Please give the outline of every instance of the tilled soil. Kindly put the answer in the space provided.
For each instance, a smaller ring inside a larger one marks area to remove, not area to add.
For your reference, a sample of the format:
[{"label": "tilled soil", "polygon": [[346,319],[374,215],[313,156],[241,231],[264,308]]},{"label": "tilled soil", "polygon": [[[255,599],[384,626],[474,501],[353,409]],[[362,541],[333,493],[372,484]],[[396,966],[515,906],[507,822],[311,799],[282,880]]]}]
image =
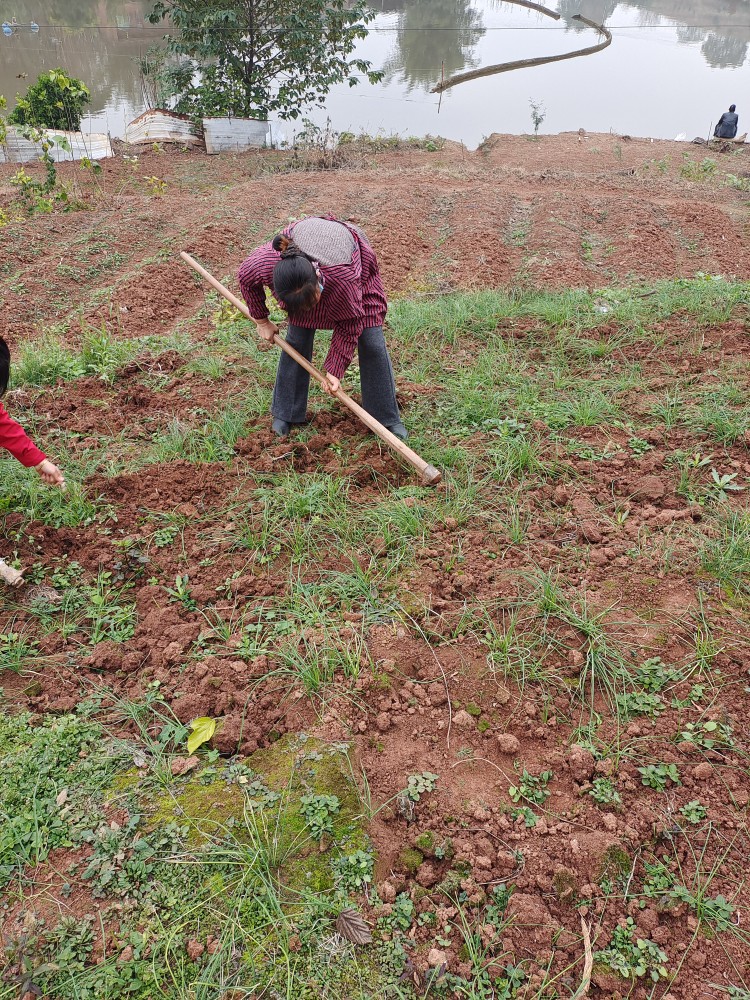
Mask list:
[{"label": "tilled soil", "polygon": [[[106,325],[129,337],[163,332],[193,313],[207,292],[179,259],[178,250],[186,249],[220,274],[232,274],[258,240],[272,235],[292,217],[326,211],[362,223],[376,247],[389,294],[513,284],[598,287],[625,279],[693,275],[698,271],[748,278],[750,271],[744,190],[728,186],[727,176],[742,184],[749,154],[745,146],[718,153],[693,144],[577,134],[536,138],[493,135],[474,154],[451,142],[435,153],[409,149],[380,155],[348,152],[349,169],[282,172],[290,156],[273,152],[213,158],[194,153],[140,152],[137,164],[107,160],[99,187],[81,180],[81,170],[64,164],[58,173],[89,207],[87,211],[39,217],[7,225],[0,246],[3,287],[2,334],[12,340],[63,322],[72,337],[80,329]],[[0,204],[11,202],[11,167],[0,170]],[[164,196],[149,196],[149,176],[166,181]]]},{"label": "tilled soil", "polygon": [[[229,506],[255,520],[263,513],[256,491],[266,474],[287,465],[300,474],[328,472],[347,478],[353,503],[364,506],[413,479],[347,415],[325,411],[316,416],[313,435],[280,443],[263,427],[239,441],[231,464],[163,463],[120,474],[93,473],[85,488],[115,515],[105,533],[99,523],[56,530],[39,525],[17,538],[21,515],[5,515],[3,532],[26,565],[67,556],[93,577],[103,568],[131,584],[138,615],[134,637],[81,650],[56,631],[42,638],[35,679],[3,672],[5,699],[38,712],[65,712],[99,688],[136,700],[156,681],[180,721],[208,715],[224,720],[214,744],[222,753],[248,753],[296,730],[353,741],[375,802],[390,802],[372,822],[382,914],[402,891],[410,891],[419,911],[437,910],[439,927],[458,916],[438,888],[457,858],[467,864],[461,884],[470,905],[497,885],[515,885],[497,966],[529,961],[532,990],[548,970],[563,997],[574,993],[582,974],[581,916],[595,926],[595,947],[603,948],[623,916],[667,952],[677,980],[652,992],[596,968],[590,996],[689,1000],[722,996],[721,987],[750,978],[749,952],[734,934],[708,932],[685,903],[668,907],[644,896],[624,908],[612,886],[619,879],[643,881],[645,859],[661,858],[688,879],[717,868],[708,893],[733,899],[736,924],[744,927],[750,905],[744,870],[748,849],[747,717],[750,710],[750,645],[737,607],[700,568],[695,554],[705,510],[678,492],[680,471],[663,460],[677,449],[700,455],[717,448],[707,434],[678,427],[649,429],[642,454],[626,454],[629,432],[608,426],[570,429],[597,458],[564,455],[554,441],[544,441],[541,458],[566,470],[526,497],[529,525],[526,540],[515,545],[502,524],[449,517],[424,540],[399,585],[407,617],[368,629],[368,656],[356,682],[342,678],[323,701],[274,674],[272,656],[242,657],[234,635],[226,646],[195,658],[208,609],[230,621],[237,610],[285,594],[291,566],[285,554],[261,564],[236,544],[237,524],[211,517]],[[706,150],[676,144],[577,134],[537,140],[496,136],[475,154],[450,145],[439,153],[405,151],[334,172],[269,173],[278,155],[220,158],[144,153],[139,169],[169,182],[162,199],[132,189],[130,169],[118,161],[105,166],[103,189],[87,212],[38,218],[8,228],[24,242],[2,249],[4,334],[16,345],[62,322],[72,345],[91,326],[126,338],[172,331],[203,306],[205,290],[173,256],[184,247],[222,275],[231,274],[254,243],[302,212],[331,211],[362,223],[377,248],[389,292],[411,294],[509,284],[598,287],[627,280],[711,273],[750,277],[746,215],[741,191],[678,176],[683,160],[700,165]],[[78,435],[81,448],[103,435],[130,440],[198,408],[215,407],[216,382],[183,370],[179,354],[162,354],[153,363],[162,380],[156,389],[139,363],[125,366],[112,388],[91,377],[48,390],[24,390],[8,403],[20,420],[31,409],[41,432],[58,426]],[[709,614],[716,639],[708,680],[696,672],[671,688],[659,718],[635,717],[620,727],[599,685],[586,705],[578,695],[594,668],[587,634],[563,614],[543,614],[519,600],[542,571],[580,597],[634,664],[659,655],[668,666],[691,664],[702,613]],[[709,383],[722,361],[749,359],[747,320],[741,316],[705,332],[701,353],[683,351],[687,331],[678,319],[664,326],[658,364]],[[533,644],[523,671],[507,667],[462,619],[468,605],[490,607],[496,620]],[[507,791],[519,778],[514,761],[533,774],[551,770],[550,796],[533,828],[515,813]],[[167,513],[181,518],[180,546],[149,547],[146,574],[123,566],[123,540],[142,540]],[[675,738],[690,721],[731,725],[735,740],[709,749]],[[653,760],[678,766],[682,781],[666,795],[642,786],[638,766]],[[91,233],[122,261],[87,278],[76,246]],[[438,787],[410,812],[394,799],[410,773],[437,773]],[[613,748],[603,758],[577,742],[591,710],[603,715],[600,737]],[[747,440],[722,448],[722,467],[750,479]],[[585,791],[615,773],[623,803],[599,807]],[[414,971],[424,973],[435,930],[417,927]],[[696,798],[708,808],[710,822],[687,828],[679,809]],[[194,609],[169,596],[163,583],[188,575]],[[27,610],[5,603],[0,629],[28,625]],[[457,944],[441,948],[452,971],[468,972],[466,955]],[[622,365],[653,361],[648,344],[623,348]],[[718,155],[720,169],[739,175],[746,151]],[[712,692],[700,708],[688,705],[691,685],[701,680]],[[398,382],[406,416],[421,387]],[[227,401],[244,386],[232,373],[219,384]],[[426,831],[438,845],[450,839],[455,858],[424,847]],[[422,857],[410,871],[403,848],[421,843]],[[528,331],[518,322],[503,332],[522,346]],[[487,442],[479,430],[468,446],[481,456]],[[392,540],[373,539],[375,555],[387,556]],[[366,566],[373,552],[351,552],[351,564]],[[194,339],[210,328],[205,317],[189,331]],[[357,610],[349,616],[353,632],[363,624]],[[492,941],[492,928],[478,928],[481,940]],[[66,263],[80,274],[57,276]],[[727,502],[740,510],[741,493]]]}]

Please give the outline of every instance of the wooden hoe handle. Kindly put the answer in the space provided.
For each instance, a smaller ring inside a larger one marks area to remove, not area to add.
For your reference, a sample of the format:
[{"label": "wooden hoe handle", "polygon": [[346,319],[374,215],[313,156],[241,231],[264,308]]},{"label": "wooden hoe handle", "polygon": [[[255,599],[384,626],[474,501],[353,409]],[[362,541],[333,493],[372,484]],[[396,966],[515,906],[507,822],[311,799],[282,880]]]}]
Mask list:
[{"label": "wooden hoe handle", "polygon": [[[339,401],[356,415],[364,424],[387,444],[419,473],[425,485],[436,485],[441,479],[441,471],[426,462],[402,441],[351,398],[343,389],[339,388],[334,394]],[[252,320],[246,303],[236,296],[204,268],[191,256],[183,251],[180,255],[186,263],[198,273],[221,295],[239,310],[242,314]],[[291,357],[322,385],[328,384],[325,376],[292,347],[281,337],[275,334],[273,342]]]}]

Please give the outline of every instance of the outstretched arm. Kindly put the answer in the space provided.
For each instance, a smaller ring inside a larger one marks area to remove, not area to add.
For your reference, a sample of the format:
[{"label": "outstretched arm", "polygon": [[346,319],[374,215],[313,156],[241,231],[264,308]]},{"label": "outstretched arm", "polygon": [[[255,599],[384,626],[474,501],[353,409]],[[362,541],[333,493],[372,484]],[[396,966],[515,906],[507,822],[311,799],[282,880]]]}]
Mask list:
[{"label": "outstretched arm", "polygon": [[24,467],[35,467],[46,460],[44,453],[36,447],[20,425],[10,417],[4,407],[0,403],[0,447],[7,449]]},{"label": "outstretched arm", "polygon": [[62,473],[31,440],[20,425],[8,415],[4,407],[0,403],[0,448],[5,448],[23,465],[28,468],[35,468],[44,482],[64,488],[65,480]]}]

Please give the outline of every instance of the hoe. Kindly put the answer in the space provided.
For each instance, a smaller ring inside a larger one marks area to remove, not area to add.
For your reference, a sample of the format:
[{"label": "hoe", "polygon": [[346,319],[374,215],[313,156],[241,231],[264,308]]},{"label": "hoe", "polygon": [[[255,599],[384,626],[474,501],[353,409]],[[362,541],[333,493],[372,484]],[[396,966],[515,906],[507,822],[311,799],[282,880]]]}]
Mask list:
[{"label": "hoe", "polygon": [[[416,453],[352,399],[349,395],[340,388],[333,395],[352,412],[372,431],[418,472],[424,485],[435,485],[441,481],[441,471],[426,462]],[[247,305],[215,278],[192,257],[185,252],[181,252],[181,257],[219,293],[249,319],[251,318]],[[326,382],[324,375],[312,365],[280,336],[276,335],[273,342],[305,369],[322,385]]]}]

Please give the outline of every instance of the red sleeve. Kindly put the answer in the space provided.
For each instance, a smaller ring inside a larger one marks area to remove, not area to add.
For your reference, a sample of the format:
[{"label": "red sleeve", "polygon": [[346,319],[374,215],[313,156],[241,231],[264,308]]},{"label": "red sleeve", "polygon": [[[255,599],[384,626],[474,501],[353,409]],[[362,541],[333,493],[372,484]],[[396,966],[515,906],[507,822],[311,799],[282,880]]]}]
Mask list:
[{"label": "red sleeve", "polygon": [[238,275],[241,292],[246,302],[251,315],[256,320],[266,319],[269,315],[265,299],[265,287],[273,288],[273,268],[280,259],[280,255],[272,249],[271,243],[267,243],[261,246],[248,257],[241,266]]},{"label": "red sleeve", "polygon": [[362,266],[363,304],[366,320],[365,327],[382,325],[388,307],[386,294],[383,285],[375,252],[366,240],[360,240]]},{"label": "red sleeve", "polygon": [[44,461],[46,457],[33,443],[18,423],[9,416],[0,402],[0,447],[7,449],[18,461],[26,467],[33,467]]},{"label": "red sleeve", "polygon": [[324,363],[324,370],[337,378],[341,379],[352,360],[357,346],[358,341],[363,329],[363,317],[358,317],[335,322],[330,348]]},{"label": "red sleeve", "polygon": [[326,306],[326,310],[332,321],[333,334],[329,351],[324,363],[324,370],[340,380],[353,359],[359,338],[365,326],[366,315],[363,304],[362,256],[359,244],[357,242],[350,264],[330,265],[323,268],[326,284],[326,288],[321,299],[322,304],[327,293],[331,296]]}]

